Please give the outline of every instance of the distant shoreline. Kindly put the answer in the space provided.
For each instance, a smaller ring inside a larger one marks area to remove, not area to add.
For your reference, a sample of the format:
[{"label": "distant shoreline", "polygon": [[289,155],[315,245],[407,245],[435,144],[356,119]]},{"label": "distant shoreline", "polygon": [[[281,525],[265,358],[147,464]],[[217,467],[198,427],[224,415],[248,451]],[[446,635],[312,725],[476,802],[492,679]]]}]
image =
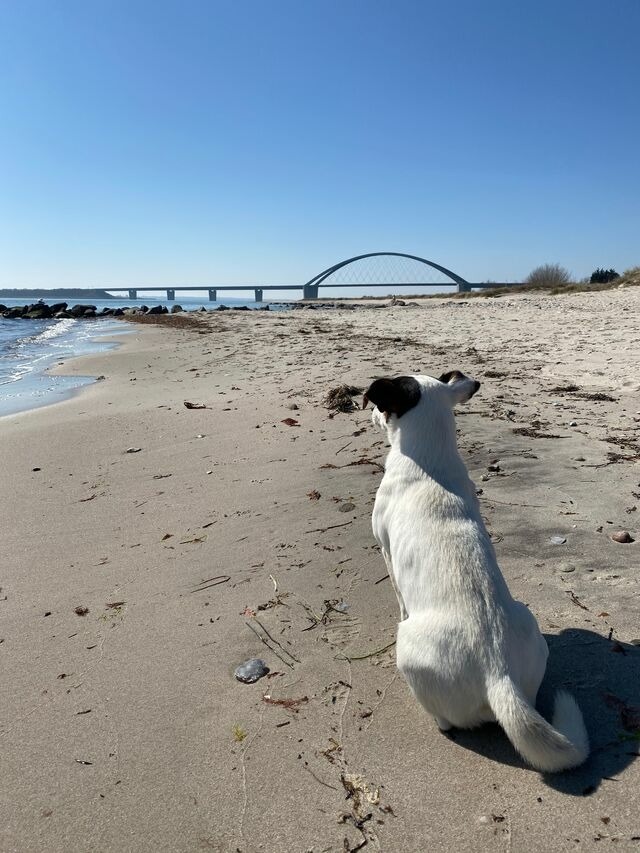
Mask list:
[{"label": "distant shoreline", "polygon": [[40,298],[45,299],[72,298],[91,299],[117,299],[112,294],[104,290],[98,289],[70,288],[52,289],[0,289],[0,299]]}]

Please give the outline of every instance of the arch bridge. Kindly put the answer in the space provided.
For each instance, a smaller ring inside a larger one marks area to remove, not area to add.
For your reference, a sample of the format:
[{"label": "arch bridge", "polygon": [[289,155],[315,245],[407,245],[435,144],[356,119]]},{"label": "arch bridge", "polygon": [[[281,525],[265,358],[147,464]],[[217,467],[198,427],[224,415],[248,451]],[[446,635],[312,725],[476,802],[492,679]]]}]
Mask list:
[{"label": "arch bridge", "polygon": [[455,287],[459,293],[475,289],[511,286],[515,283],[471,283],[451,270],[433,261],[411,254],[396,252],[374,252],[354,256],[326,268],[303,284],[287,285],[228,285],[202,286],[184,285],[167,288],[149,286],[114,289],[118,291],[125,290],[131,299],[137,299],[138,293],[165,290],[169,301],[175,300],[177,292],[191,291],[195,292],[202,291],[207,292],[210,301],[217,301],[219,292],[238,291],[253,291],[256,302],[263,302],[264,291],[302,290],[304,299],[319,299],[319,288],[385,288],[389,290],[398,287],[418,288],[440,286]]},{"label": "arch bridge", "polygon": [[[305,283],[303,290],[304,299],[317,299],[319,286],[336,287],[402,287],[441,284],[456,285],[459,291],[470,289],[469,283],[460,276],[445,267],[424,258],[410,254],[395,252],[376,252],[358,255],[339,262],[324,270]],[[364,278],[369,280],[362,280],[362,275],[345,275],[346,269],[353,266],[364,268]],[[378,263],[377,268],[359,263],[374,258],[387,260],[386,264]],[[445,277],[445,281],[424,280],[433,278],[433,270],[441,274],[439,278]],[[402,259],[403,263],[393,261],[393,266],[388,262],[391,258]]]}]

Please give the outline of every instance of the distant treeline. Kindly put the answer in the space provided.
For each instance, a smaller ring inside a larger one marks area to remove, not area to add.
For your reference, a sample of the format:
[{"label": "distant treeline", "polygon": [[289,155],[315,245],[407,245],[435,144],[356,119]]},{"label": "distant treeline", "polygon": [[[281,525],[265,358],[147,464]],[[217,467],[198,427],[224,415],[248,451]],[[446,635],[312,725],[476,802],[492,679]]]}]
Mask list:
[{"label": "distant treeline", "polygon": [[0,289],[0,299],[4,298],[51,299],[65,299],[69,298],[96,299],[111,299],[118,298],[101,289],[65,288],[60,289]]}]

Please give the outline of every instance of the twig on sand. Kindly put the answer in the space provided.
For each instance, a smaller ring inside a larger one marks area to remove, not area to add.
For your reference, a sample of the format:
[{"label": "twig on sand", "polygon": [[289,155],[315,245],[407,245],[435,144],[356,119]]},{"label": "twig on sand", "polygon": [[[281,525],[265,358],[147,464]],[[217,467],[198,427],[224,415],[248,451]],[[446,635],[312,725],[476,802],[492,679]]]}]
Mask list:
[{"label": "twig on sand", "polygon": [[308,534],[311,533],[323,533],[329,530],[346,526],[354,522],[351,520],[344,523],[331,525],[323,528],[319,528],[310,530],[304,532]]},{"label": "twig on sand", "polygon": [[254,626],[251,622],[247,621],[245,623],[256,635],[265,646],[271,651],[286,665],[292,669],[295,665],[285,658],[278,650],[278,648],[295,662],[299,663],[300,661],[276,640],[271,635],[258,619],[253,617],[254,621],[257,622],[260,627],[264,632],[266,636],[277,648],[273,648]]},{"label": "twig on sand", "polygon": [[546,508],[546,505],[539,505],[518,503],[509,501],[502,501],[491,497],[485,494],[481,496],[489,503],[495,503],[503,505],[512,506],[524,507],[529,508]]},{"label": "twig on sand", "polygon": [[311,625],[302,629],[303,632],[311,630],[321,624],[326,626],[328,617],[330,612],[335,612],[341,615],[345,616],[345,611],[337,608],[333,605],[338,604],[338,600],[324,600],[324,610],[321,616],[318,617],[310,606],[305,602],[301,601],[299,602],[308,614],[307,617],[311,621]]},{"label": "twig on sand", "polygon": [[337,455],[341,452],[349,447],[352,443],[352,441],[349,442],[338,450],[337,450],[335,455]]},{"label": "twig on sand", "polygon": [[574,593],[572,590],[566,590],[566,592],[570,597],[571,600],[575,605],[584,610],[589,610],[589,608],[582,603]]},{"label": "twig on sand", "polygon": [[342,657],[349,661],[359,660],[363,660],[372,657],[376,656],[386,651],[395,645],[396,641],[395,640],[381,648],[368,653],[363,655],[348,655],[342,654]]},{"label": "twig on sand", "polygon": [[277,582],[275,578],[271,573],[269,576],[274,586],[274,591],[277,595],[278,590],[278,586]]},{"label": "twig on sand", "polygon": [[276,640],[272,636],[263,624],[256,618],[258,617],[253,617],[255,622],[257,623],[271,641],[282,649],[283,653],[284,652],[296,662],[298,663],[301,661],[292,654]]},{"label": "twig on sand", "polygon": [[273,653],[286,665],[291,668],[293,668],[293,664],[285,659],[277,650],[272,648],[266,640],[253,625],[249,622],[244,622],[256,635],[261,642]]},{"label": "twig on sand", "polygon": [[389,578],[391,577],[389,576],[391,575],[387,574],[374,582],[374,585],[376,585]]},{"label": "twig on sand", "polygon": [[190,591],[192,593],[203,591],[210,588],[214,586],[220,585],[229,581],[231,576],[225,575],[221,575],[202,581],[197,587],[197,588]]},{"label": "twig on sand", "polygon": [[302,766],[310,773],[317,782],[324,786],[333,790],[339,791],[340,789],[330,784],[325,782],[318,777],[308,766],[303,764]]}]

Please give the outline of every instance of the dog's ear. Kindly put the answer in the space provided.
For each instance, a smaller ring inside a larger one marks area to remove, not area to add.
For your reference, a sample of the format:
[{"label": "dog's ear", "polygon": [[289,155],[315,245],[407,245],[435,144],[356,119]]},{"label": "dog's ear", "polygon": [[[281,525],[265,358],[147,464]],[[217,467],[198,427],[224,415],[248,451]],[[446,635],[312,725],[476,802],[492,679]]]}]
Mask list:
[{"label": "dog's ear", "polygon": [[451,389],[454,404],[468,401],[478,390],[481,387],[479,382],[467,376],[458,370],[453,370],[442,374],[439,378],[439,381],[447,385]]},{"label": "dog's ear", "polygon": [[414,377],[405,376],[394,378],[383,378],[375,380],[364,394],[363,409],[370,400],[384,415],[396,414],[399,418],[412,408],[419,402],[421,395],[421,385]]}]

